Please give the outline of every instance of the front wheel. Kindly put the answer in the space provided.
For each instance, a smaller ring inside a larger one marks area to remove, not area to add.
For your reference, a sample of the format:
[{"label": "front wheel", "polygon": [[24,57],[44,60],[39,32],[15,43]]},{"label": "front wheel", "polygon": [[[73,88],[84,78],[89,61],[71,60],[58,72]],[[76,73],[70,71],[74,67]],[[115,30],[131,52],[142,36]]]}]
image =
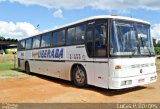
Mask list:
[{"label": "front wheel", "polygon": [[76,66],[74,69],[73,74],[73,81],[76,86],[81,87],[86,87],[87,85],[87,76],[84,68],[80,66]]}]

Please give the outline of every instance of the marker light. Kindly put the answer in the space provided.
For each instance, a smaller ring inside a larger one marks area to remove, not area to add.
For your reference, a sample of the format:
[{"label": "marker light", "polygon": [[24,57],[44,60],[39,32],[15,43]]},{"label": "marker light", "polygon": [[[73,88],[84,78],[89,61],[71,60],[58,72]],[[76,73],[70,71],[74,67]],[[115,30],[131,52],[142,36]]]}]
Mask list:
[{"label": "marker light", "polygon": [[115,65],[115,69],[118,69],[116,70],[121,69],[122,69],[122,66],[117,65],[116,67]]}]

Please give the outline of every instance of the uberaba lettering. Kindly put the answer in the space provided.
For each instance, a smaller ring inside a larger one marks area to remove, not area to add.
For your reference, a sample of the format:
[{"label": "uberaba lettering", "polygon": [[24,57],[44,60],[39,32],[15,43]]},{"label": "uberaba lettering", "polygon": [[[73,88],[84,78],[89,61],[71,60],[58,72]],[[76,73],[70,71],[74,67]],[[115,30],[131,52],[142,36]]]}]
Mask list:
[{"label": "uberaba lettering", "polygon": [[64,52],[63,48],[59,49],[50,49],[40,50],[38,53],[38,58],[63,58],[63,50]]}]

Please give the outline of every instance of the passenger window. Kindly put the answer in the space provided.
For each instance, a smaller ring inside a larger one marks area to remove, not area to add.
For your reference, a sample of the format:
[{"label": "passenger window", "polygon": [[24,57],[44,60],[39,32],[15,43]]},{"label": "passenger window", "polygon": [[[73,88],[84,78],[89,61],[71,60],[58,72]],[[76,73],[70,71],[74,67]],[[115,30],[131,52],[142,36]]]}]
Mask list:
[{"label": "passenger window", "polygon": [[54,32],[52,38],[53,36],[53,46],[60,46],[65,44],[65,30],[59,30],[61,31]]},{"label": "passenger window", "polygon": [[19,50],[24,50],[25,48],[25,40],[21,40],[23,41],[20,41],[19,46]]},{"label": "passenger window", "polygon": [[51,40],[50,39],[51,33],[47,33],[42,35],[41,43],[41,47],[49,47],[50,45]]},{"label": "passenger window", "polygon": [[76,39],[77,41],[76,40],[77,44],[84,43],[85,33],[85,25],[80,25],[76,27]]},{"label": "passenger window", "polygon": [[31,49],[32,47],[32,38],[30,38],[26,40],[26,49]]},{"label": "passenger window", "polygon": [[69,28],[67,31],[66,44],[68,45],[72,44],[76,44],[76,38],[75,34],[76,30],[74,26],[73,28]]},{"label": "passenger window", "polygon": [[95,36],[94,40],[95,46],[95,56],[99,57],[103,57],[107,56],[106,50],[107,52],[106,39],[106,26],[102,24],[103,25],[99,25],[95,26]]},{"label": "passenger window", "polygon": [[32,48],[39,48],[40,46],[40,36],[35,36],[37,37],[33,37],[33,43]]}]

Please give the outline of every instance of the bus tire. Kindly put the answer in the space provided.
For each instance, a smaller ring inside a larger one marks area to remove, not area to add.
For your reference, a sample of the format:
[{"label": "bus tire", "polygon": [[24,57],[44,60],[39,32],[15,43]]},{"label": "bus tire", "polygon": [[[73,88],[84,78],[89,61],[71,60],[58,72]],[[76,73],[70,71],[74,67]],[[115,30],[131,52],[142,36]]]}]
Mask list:
[{"label": "bus tire", "polygon": [[82,87],[80,88],[88,86],[87,85],[87,77],[85,69],[81,66],[77,65],[76,67],[75,65],[73,72],[72,71],[73,74],[72,79],[74,83],[77,87]]},{"label": "bus tire", "polygon": [[30,67],[28,62],[26,62],[25,65],[25,72],[28,74],[30,74]]}]

